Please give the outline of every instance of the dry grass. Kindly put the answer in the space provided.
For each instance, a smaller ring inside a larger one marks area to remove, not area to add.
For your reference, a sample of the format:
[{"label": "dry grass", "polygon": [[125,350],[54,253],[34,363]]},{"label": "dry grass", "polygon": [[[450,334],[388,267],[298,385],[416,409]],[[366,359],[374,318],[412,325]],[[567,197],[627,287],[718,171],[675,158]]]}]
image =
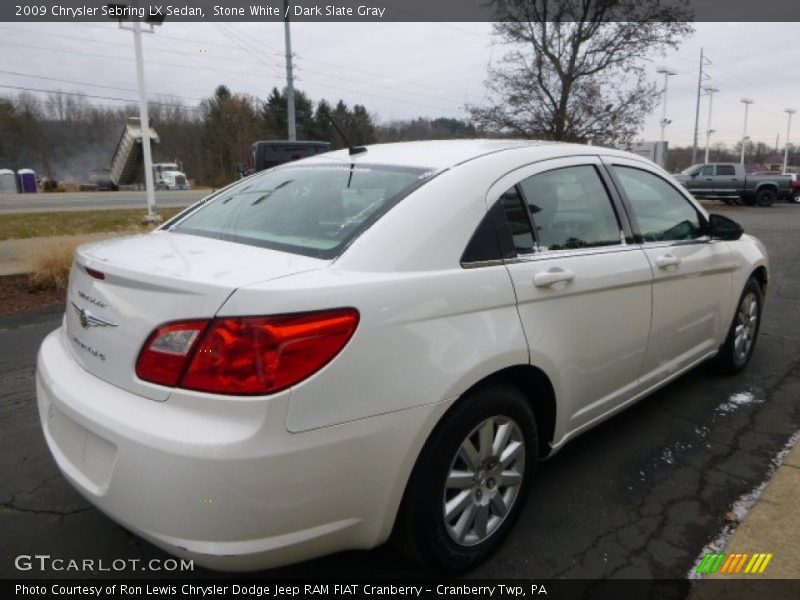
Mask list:
[{"label": "dry grass", "polygon": [[[114,232],[133,233],[143,233],[153,228],[140,224],[145,211],[137,209],[112,210],[84,211],[41,213],[20,213],[0,215],[0,240],[19,239],[56,236]],[[160,208],[159,212],[166,221],[183,209],[177,208]]]},{"label": "dry grass", "polygon": [[86,238],[77,238],[63,239],[53,238],[45,242],[32,251],[29,257],[29,261],[33,268],[29,276],[30,282],[33,287],[43,290],[50,289],[62,290],[66,289],[75,251],[78,245],[87,242]]}]

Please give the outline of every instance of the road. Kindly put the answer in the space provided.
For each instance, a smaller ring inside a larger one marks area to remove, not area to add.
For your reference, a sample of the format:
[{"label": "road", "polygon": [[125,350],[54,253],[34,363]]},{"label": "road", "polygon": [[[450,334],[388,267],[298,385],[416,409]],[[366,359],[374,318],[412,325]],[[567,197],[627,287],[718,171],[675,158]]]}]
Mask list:
[{"label": "road", "polygon": [[[708,366],[702,366],[568,445],[561,453],[542,464],[520,521],[501,550],[471,575],[477,578],[535,577],[540,578],[684,578],[705,544],[720,532],[731,504],[764,480],[775,455],[800,426],[800,355],[800,320],[796,316],[800,307],[800,206],[780,204],[769,208],[721,208],[766,242],[772,259],[771,281],[759,344],[749,369],[736,377],[720,377]],[[35,351],[43,337],[59,323],[56,315],[0,322],[0,470],[3,474],[0,504],[0,577],[82,576],[78,573],[17,572],[12,558],[20,554],[44,553],[63,558],[148,559],[167,555],[132,535],[88,505],[58,474],[42,439],[35,409],[33,376]],[[258,574],[262,577],[404,577],[422,573],[386,545],[373,551],[348,552],[286,568]],[[739,404],[730,401],[731,395],[750,392],[754,402]],[[192,575],[223,577],[197,569]],[[135,572],[120,573],[125,576],[154,575]]]},{"label": "road", "polygon": [[[34,212],[79,211],[106,209],[133,209],[146,207],[145,191],[125,192],[85,192],[22,194],[0,194],[0,214]],[[211,190],[189,190],[187,191],[170,191],[156,192],[155,196],[157,207],[185,207],[209,194]]]}]

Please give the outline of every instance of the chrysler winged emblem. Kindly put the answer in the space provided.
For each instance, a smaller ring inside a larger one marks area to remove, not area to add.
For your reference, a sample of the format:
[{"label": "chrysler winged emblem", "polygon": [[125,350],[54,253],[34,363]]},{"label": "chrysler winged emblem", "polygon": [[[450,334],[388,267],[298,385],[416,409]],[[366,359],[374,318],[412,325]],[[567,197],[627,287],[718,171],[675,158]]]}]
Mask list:
[{"label": "chrysler winged emblem", "polygon": [[78,315],[79,321],[81,325],[84,329],[101,326],[104,327],[110,326],[116,328],[117,324],[95,316],[87,309],[79,307],[75,302],[70,302]]}]

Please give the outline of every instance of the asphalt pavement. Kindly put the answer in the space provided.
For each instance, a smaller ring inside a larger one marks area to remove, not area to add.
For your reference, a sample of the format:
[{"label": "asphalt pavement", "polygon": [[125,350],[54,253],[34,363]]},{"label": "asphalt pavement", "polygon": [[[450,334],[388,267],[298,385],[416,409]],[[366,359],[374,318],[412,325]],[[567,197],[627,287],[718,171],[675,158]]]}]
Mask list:
[{"label": "asphalt pavement", "polygon": [[[0,214],[39,212],[81,211],[109,209],[133,209],[146,207],[145,191],[103,192],[91,192],[40,193],[36,194],[0,194]],[[178,190],[174,191],[159,191],[155,193],[156,204],[160,207],[185,207],[208,195],[212,190]]]},{"label": "asphalt pavement", "polygon": [[[766,242],[772,263],[770,283],[759,342],[749,368],[739,376],[721,377],[705,364],[566,446],[559,454],[542,464],[518,525],[497,554],[470,575],[477,578],[686,578],[704,548],[729,524],[731,507],[743,496],[760,486],[772,471],[773,460],[800,426],[800,321],[797,317],[800,299],[800,205],[777,204],[770,208],[719,208]],[[0,319],[0,506],[0,577],[87,577],[83,572],[17,571],[13,559],[22,554],[44,554],[64,558],[140,559],[166,558],[166,554],[133,536],[87,504],[59,475],[42,439],[36,411],[33,380],[35,353],[43,337],[59,324],[60,315]],[[257,575],[261,577],[402,577],[425,574],[386,545],[375,550],[348,552]],[[147,571],[126,571],[102,576],[151,577],[160,574]],[[197,569],[192,576],[226,577]],[[800,577],[800,563],[793,572]]]}]

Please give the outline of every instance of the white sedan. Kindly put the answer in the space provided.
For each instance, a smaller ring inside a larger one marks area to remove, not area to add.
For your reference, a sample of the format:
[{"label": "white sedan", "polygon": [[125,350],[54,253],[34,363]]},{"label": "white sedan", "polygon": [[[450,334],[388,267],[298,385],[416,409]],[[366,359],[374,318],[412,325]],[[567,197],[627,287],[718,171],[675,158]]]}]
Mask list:
[{"label": "white sedan", "polygon": [[362,152],[338,151],[287,164],[243,180],[198,203],[151,234],[82,246],[75,256],[63,325],[43,342],[38,358],[37,393],[44,436],[64,476],[94,505],[126,527],[168,551],[209,567],[227,570],[262,569],[347,549],[375,547],[393,536],[408,554],[437,569],[468,569],[489,555],[503,540],[521,509],[538,463],[578,435],[712,356],[727,373],[744,369],[754,350],[769,273],[765,247],[728,218],[708,213],[664,171],[636,155],[597,147],[508,140],[472,140],[375,145]]}]

